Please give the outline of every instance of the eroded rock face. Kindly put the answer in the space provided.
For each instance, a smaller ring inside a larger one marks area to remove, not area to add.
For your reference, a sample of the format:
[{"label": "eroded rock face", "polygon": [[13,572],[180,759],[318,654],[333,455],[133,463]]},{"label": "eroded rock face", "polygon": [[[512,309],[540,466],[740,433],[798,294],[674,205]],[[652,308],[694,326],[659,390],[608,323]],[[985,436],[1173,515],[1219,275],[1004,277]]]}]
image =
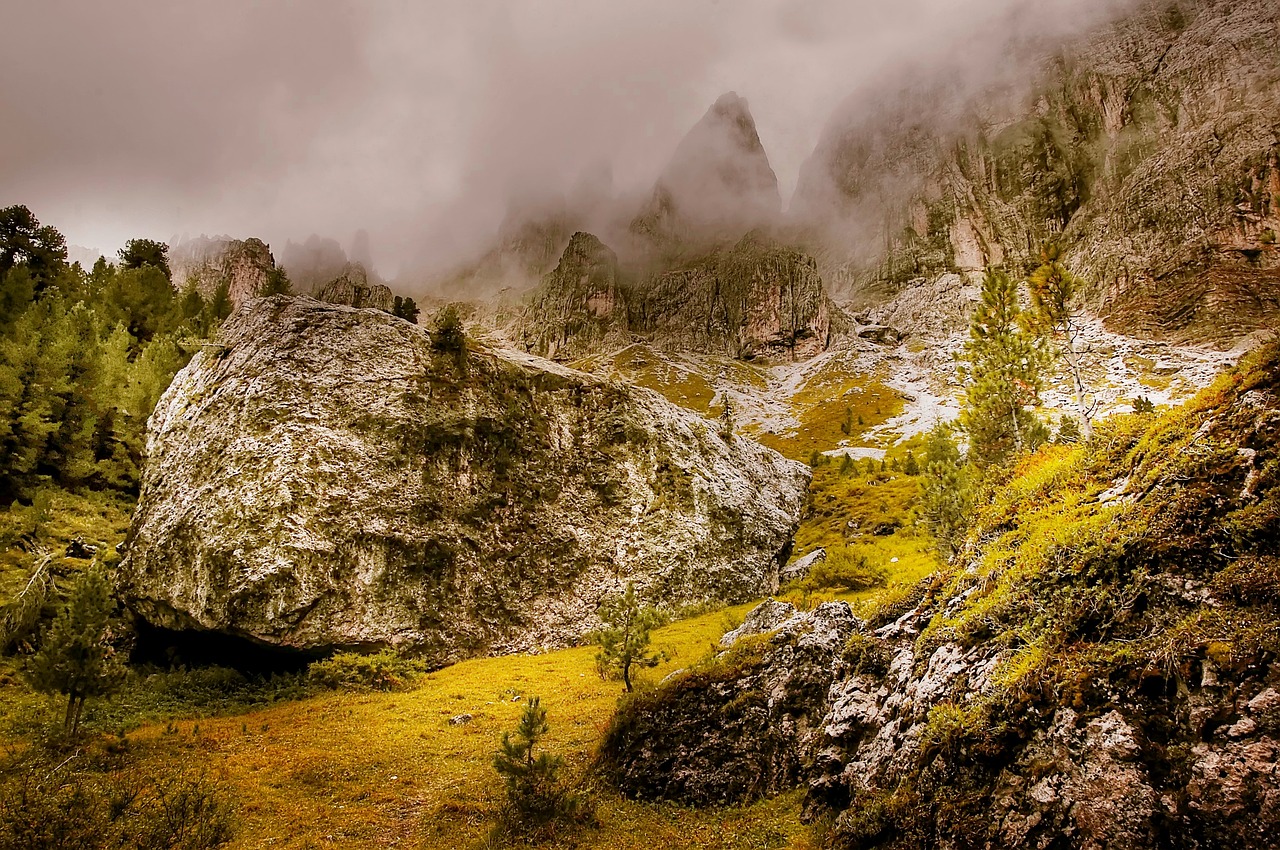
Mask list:
[{"label": "eroded rock face", "polygon": [[1280,106],[1280,10],[1272,0],[1200,0],[1172,5],[1149,1],[1106,28],[1047,51],[1037,80],[1002,97],[999,92],[955,93],[945,79],[906,86],[900,96],[852,102],[833,121],[801,177],[793,207],[798,217],[831,232],[816,250],[827,286],[839,297],[883,298],[947,273],[977,278],[988,264],[1020,269],[1035,262],[1046,239],[1062,242],[1074,267],[1093,284],[1091,303],[1119,329],[1164,334],[1175,340],[1225,342],[1274,323],[1280,311],[1280,144],[1273,118]]},{"label": "eroded rock face", "polygon": [[800,251],[776,244],[759,234],[748,234],[731,247],[658,273],[626,275],[613,252],[591,234],[576,233],[557,267],[530,297],[517,331],[523,347],[542,356],[571,359],[638,340],[671,350],[712,353],[747,359],[756,356],[806,357],[825,351],[840,320],[840,312],[827,297],[813,259]]},{"label": "eroded rock face", "polygon": [[542,283],[531,296],[521,328],[521,343],[524,348],[545,357],[562,360],[576,359],[606,346],[624,344],[628,338],[627,302],[622,287],[622,275],[616,254],[592,234],[580,232],[573,235],[556,268],[542,279]]},{"label": "eroded rock face", "polygon": [[464,360],[433,350],[427,332],[384,313],[278,297],[249,302],[227,320],[217,346],[205,349],[176,377],[149,424],[147,468],[122,573],[124,596],[138,615],[165,628],[217,630],[274,645],[305,648],[394,645],[415,649],[437,664],[471,655],[569,643],[592,627],[600,598],[630,580],[647,600],[672,605],[703,599],[742,599],[770,591],[800,514],[808,470],[744,438],[720,439],[714,425],[646,391],[603,381],[513,352],[472,350]]},{"label": "eroded rock face", "polygon": [[321,287],[315,296],[318,300],[332,304],[361,308],[371,308],[390,312],[393,306],[394,294],[386,285],[375,282],[370,283],[368,273],[362,265],[355,263],[348,263],[338,277]]},{"label": "eroded rock face", "polygon": [[220,286],[226,285],[231,304],[237,305],[258,296],[268,282],[276,264],[268,246],[257,238],[239,240],[228,237],[200,237],[181,241],[170,247],[170,257],[174,282],[179,288],[192,283],[206,298],[214,294]]}]

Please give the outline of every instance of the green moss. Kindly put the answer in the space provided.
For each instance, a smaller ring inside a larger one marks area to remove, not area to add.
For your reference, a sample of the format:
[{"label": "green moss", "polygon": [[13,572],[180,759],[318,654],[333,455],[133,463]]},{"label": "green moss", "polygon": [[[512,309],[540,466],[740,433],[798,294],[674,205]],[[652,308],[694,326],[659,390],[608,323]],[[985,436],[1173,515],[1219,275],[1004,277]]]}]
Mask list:
[{"label": "green moss", "polygon": [[887,671],[892,658],[887,643],[883,640],[856,631],[848,640],[842,650],[842,659],[851,674],[858,675],[883,676]]}]

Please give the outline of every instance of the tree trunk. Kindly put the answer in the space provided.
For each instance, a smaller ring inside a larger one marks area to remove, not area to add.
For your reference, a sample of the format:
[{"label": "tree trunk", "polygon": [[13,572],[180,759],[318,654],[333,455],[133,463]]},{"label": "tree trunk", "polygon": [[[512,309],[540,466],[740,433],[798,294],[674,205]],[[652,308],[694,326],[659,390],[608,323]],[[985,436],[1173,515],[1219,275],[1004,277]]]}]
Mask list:
[{"label": "tree trunk", "polygon": [[622,671],[624,682],[626,692],[630,693],[633,689],[629,673],[630,665],[630,660],[628,659],[623,661]]},{"label": "tree trunk", "polygon": [[71,731],[73,736],[78,732],[78,728],[85,701],[85,695],[80,695],[76,701],[76,708]]},{"label": "tree trunk", "polygon": [[76,693],[73,691],[68,694],[68,701],[64,719],[64,733],[73,733],[73,722],[75,715]]},{"label": "tree trunk", "polygon": [[1072,376],[1077,406],[1082,422],[1082,432],[1085,440],[1092,439],[1093,431],[1090,419],[1090,412],[1086,402],[1084,385],[1081,375],[1081,365],[1074,344],[1075,334],[1068,319],[1066,323],[1066,344],[1063,350]]}]

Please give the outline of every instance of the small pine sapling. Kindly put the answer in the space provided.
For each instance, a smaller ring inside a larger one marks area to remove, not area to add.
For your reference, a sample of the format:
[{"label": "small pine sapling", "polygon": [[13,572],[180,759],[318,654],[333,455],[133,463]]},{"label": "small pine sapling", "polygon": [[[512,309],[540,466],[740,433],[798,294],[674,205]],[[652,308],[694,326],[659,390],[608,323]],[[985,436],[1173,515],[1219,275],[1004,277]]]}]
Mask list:
[{"label": "small pine sapling", "polygon": [[632,670],[639,667],[656,667],[665,657],[665,653],[649,651],[652,629],[663,623],[663,617],[655,607],[641,604],[636,596],[633,583],[628,582],[625,593],[605,598],[599,612],[603,627],[591,634],[593,642],[601,646],[596,658],[598,668],[602,675],[613,673],[622,678],[627,692],[633,691]]}]

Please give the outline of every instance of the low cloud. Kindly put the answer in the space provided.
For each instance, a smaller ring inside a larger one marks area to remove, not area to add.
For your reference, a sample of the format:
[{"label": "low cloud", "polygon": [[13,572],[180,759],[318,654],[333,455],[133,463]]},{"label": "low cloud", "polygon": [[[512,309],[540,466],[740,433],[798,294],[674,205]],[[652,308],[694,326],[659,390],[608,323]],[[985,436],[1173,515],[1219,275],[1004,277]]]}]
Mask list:
[{"label": "low cloud", "polygon": [[109,249],[138,234],[163,239],[186,232],[261,236],[277,247],[316,232],[348,244],[357,229],[369,230],[372,256],[385,275],[414,260],[442,269],[480,249],[501,222],[510,200],[568,191],[606,166],[618,193],[643,195],[683,136],[719,95],[732,89],[748,100],[786,205],[802,168],[839,103],[891,86],[895,73],[936,69],[978,82],[1011,66],[1018,42],[1052,39],[1094,23],[1115,10],[1111,0],[899,0],[895,3],[837,0],[650,0],[644,4],[579,0],[443,0],[439,2],[314,0],[161,4],[131,0],[108,3],[43,0],[9,5],[0,42],[0,204],[25,203],[74,242]]}]

